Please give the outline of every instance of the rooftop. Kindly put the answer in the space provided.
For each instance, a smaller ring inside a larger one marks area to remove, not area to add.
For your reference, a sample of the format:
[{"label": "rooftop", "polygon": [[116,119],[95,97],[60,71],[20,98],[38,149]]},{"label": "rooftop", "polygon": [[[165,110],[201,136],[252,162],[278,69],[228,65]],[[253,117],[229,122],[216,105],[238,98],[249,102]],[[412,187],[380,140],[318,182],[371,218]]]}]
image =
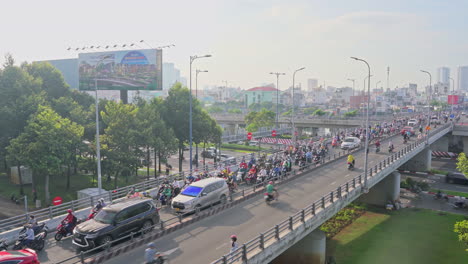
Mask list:
[{"label": "rooftop", "polygon": [[265,87],[256,87],[246,90],[249,91],[277,91],[277,89],[273,87],[267,86],[263,86]]}]

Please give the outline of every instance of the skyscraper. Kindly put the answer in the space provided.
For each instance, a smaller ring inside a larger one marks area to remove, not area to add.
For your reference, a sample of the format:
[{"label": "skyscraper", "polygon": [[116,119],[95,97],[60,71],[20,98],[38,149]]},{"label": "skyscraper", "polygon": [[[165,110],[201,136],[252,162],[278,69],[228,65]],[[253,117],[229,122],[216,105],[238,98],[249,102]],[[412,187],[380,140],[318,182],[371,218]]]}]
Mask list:
[{"label": "skyscraper", "polygon": [[458,69],[458,90],[461,91],[468,91],[468,66],[460,66]]},{"label": "skyscraper", "polygon": [[308,85],[307,87],[308,91],[312,91],[312,90],[317,88],[318,86],[318,80],[316,79],[308,79]]},{"label": "skyscraper", "polygon": [[441,67],[437,69],[437,77],[438,83],[445,84],[449,84],[450,82],[450,68],[446,67]]}]

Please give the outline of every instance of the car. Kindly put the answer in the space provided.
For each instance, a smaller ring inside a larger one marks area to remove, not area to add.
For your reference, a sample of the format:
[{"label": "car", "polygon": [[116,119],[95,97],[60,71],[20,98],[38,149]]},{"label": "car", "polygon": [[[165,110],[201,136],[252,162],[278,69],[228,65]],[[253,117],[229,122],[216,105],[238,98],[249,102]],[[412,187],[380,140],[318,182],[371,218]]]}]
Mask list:
[{"label": "car", "polygon": [[0,263],[11,264],[40,264],[40,263],[37,257],[37,253],[33,250],[28,248],[22,250],[0,251]]},{"label": "car", "polygon": [[343,141],[341,145],[341,149],[347,150],[348,149],[352,149],[360,147],[361,141],[359,138],[355,137],[346,137]]},{"label": "car", "polygon": [[446,180],[447,183],[451,183],[468,185],[468,180],[463,173],[455,173],[449,172],[446,176],[445,180]]},{"label": "car", "polygon": [[182,190],[180,194],[173,198],[171,206],[177,213],[182,213],[191,212],[195,210],[200,210],[206,207],[219,202],[223,203],[227,203],[227,198],[229,194],[229,189],[225,180],[221,178],[213,177],[194,182]]},{"label": "car", "polygon": [[404,126],[400,132],[401,134],[402,135],[408,131],[409,131],[411,136],[415,135],[415,131],[413,127],[409,126],[405,126],[405,128]]},{"label": "car", "polygon": [[236,164],[236,158],[232,156],[229,156],[225,154],[221,154],[219,157],[219,159],[220,161],[225,163],[228,164]]},{"label": "car", "polygon": [[418,123],[419,122],[415,119],[410,119],[408,122],[408,126],[412,126],[413,127],[417,125]]},{"label": "car", "polygon": [[434,124],[441,124],[441,122],[437,116],[432,116],[431,118],[431,122],[429,123]]},{"label": "car", "polygon": [[151,199],[130,198],[121,202],[104,207],[94,218],[77,225],[73,232],[73,244],[81,248],[85,248],[89,249],[98,246],[100,246],[134,232],[147,232],[155,225],[159,223],[160,219],[158,210]]},{"label": "car", "polygon": [[202,151],[201,153],[201,157],[208,158],[214,158],[216,156],[215,152],[212,151],[207,149],[207,150]]},{"label": "car", "polygon": [[249,144],[249,146],[258,146],[259,144],[259,142],[257,141],[250,141]]}]

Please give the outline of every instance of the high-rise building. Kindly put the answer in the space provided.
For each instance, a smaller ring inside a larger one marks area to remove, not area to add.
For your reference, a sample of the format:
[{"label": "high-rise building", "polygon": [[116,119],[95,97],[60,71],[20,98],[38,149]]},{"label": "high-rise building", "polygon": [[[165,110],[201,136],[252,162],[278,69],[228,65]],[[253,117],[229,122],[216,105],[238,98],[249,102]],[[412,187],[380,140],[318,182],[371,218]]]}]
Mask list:
[{"label": "high-rise building", "polygon": [[437,77],[438,83],[445,84],[449,84],[450,82],[450,68],[446,67],[441,67],[437,69]]},{"label": "high-rise building", "polygon": [[318,80],[316,79],[308,79],[308,87],[307,85],[308,91],[312,91],[312,90],[317,88],[318,86]]},{"label": "high-rise building", "polygon": [[468,91],[468,66],[460,66],[458,69],[458,90],[461,91]]}]

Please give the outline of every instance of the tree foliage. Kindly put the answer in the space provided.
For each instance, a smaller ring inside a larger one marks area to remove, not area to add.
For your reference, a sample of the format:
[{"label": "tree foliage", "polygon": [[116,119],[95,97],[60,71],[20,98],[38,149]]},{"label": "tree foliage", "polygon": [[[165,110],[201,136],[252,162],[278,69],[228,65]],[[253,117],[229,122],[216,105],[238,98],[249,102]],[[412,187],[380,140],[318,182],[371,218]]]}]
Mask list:
[{"label": "tree foliage", "polygon": [[246,128],[248,132],[254,132],[258,131],[259,128],[264,127],[272,127],[274,124],[276,116],[275,112],[268,110],[265,108],[258,112],[254,111],[250,112],[245,116],[245,120],[247,127],[248,128]]},{"label": "tree foliage", "polygon": [[468,159],[465,153],[461,152],[463,153],[460,153],[457,159],[457,169],[461,172],[468,178]]},{"label": "tree foliage", "polygon": [[464,220],[462,221],[456,222],[454,226],[454,232],[457,233],[459,241],[465,244],[466,248],[466,251],[468,251],[468,220]]}]

